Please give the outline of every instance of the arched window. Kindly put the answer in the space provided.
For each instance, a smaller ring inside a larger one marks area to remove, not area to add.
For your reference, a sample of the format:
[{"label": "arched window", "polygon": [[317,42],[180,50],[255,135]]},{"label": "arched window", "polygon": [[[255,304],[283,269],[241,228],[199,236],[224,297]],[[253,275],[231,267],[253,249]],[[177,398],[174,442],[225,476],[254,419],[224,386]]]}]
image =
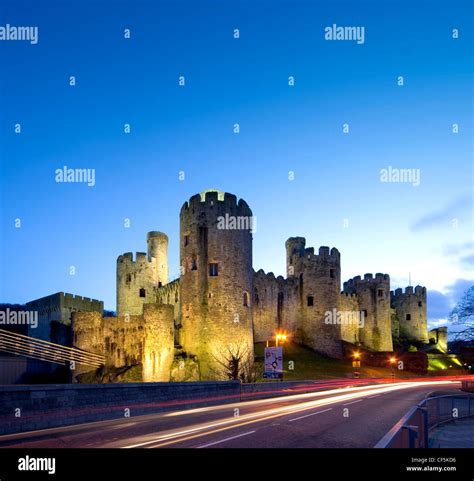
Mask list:
[{"label": "arched window", "polygon": [[145,298],[146,296],[146,292],[144,288],[140,288],[139,292],[139,296],[142,298]]},{"label": "arched window", "polygon": [[243,305],[244,307],[248,307],[249,303],[249,296],[247,292],[244,292],[243,295]]}]

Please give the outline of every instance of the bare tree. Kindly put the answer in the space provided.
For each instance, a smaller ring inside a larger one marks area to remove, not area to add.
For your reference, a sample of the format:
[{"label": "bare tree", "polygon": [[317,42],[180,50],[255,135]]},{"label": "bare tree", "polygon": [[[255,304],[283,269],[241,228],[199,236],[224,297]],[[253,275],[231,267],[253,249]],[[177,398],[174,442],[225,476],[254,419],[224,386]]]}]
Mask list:
[{"label": "bare tree", "polygon": [[239,380],[242,382],[255,382],[258,377],[258,369],[255,365],[253,357],[253,352],[250,346],[245,342],[235,342],[217,350],[212,356],[215,362],[216,367],[212,370],[219,378],[231,380]]},{"label": "bare tree", "polygon": [[462,327],[454,335],[455,340],[462,341],[474,341],[474,286],[471,286],[464,294],[456,306],[452,311],[450,315],[450,319],[453,325]]}]

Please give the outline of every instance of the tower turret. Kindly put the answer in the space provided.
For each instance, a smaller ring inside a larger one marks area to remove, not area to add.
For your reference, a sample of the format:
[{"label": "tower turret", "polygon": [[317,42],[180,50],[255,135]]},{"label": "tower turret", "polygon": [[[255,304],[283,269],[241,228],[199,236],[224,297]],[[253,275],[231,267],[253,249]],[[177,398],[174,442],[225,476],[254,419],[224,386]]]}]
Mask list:
[{"label": "tower turret", "polygon": [[374,278],[373,274],[365,274],[363,280],[359,275],[344,283],[343,292],[350,294],[356,294],[358,298],[360,308],[364,315],[364,326],[359,332],[359,338],[365,347],[377,351],[393,351],[390,306],[390,279],[388,274],[377,273]]},{"label": "tower turret", "polygon": [[148,253],[137,252],[134,260],[132,252],[119,256],[117,260],[117,315],[142,315],[144,304],[152,303],[156,301],[156,289],[164,285],[168,282],[168,256],[167,252],[168,244],[168,239],[166,235],[160,232],[153,231],[147,234]]},{"label": "tower turret", "polygon": [[235,195],[214,191],[207,191],[192,197],[183,205],[180,214],[180,259],[181,269],[180,288],[182,335],[183,348],[190,354],[198,356],[202,380],[223,376],[222,367],[232,355],[240,355],[242,364],[253,361],[252,294],[253,288],[252,249],[252,213],[246,202],[242,199],[238,201]]},{"label": "tower turret", "polygon": [[400,339],[410,341],[428,343],[427,316],[427,305],[426,288],[418,285],[414,288],[411,286],[406,287],[405,292],[400,288],[391,293],[391,306],[395,309],[397,317],[399,321],[399,333]]},{"label": "tower turret", "polygon": [[342,357],[341,326],[336,317],[340,304],[340,276],[341,271],[339,250],[321,245],[317,255],[312,247],[305,248],[306,243],[304,237],[293,237],[286,240],[288,278],[295,277],[295,282],[298,282],[299,306],[298,312],[293,314],[299,318],[299,326],[297,337],[302,343],[326,355],[338,358]]},{"label": "tower turret", "polygon": [[166,234],[156,231],[152,231],[147,233],[148,257],[148,261],[155,264],[157,284],[160,287],[168,283],[168,237]]}]

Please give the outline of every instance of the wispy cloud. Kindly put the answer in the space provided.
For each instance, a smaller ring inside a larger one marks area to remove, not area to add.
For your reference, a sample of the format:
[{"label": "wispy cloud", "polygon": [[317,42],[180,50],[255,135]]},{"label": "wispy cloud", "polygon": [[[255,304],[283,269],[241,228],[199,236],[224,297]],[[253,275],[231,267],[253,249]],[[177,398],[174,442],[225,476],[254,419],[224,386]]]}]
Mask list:
[{"label": "wispy cloud", "polygon": [[461,268],[470,269],[474,267],[474,242],[470,241],[456,244],[448,244],[443,247],[443,254],[451,260],[459,264]]},{"label": "wispy cloud", "polygon": [[462,216],[463,212],[469,208],[472,204],[472,200],[471,196],[463,196],[458,198],[443,208],[433,211],[418,219],[411,227],[412,231],[419,231],[435,227],[443,226],[446,227],[451,226],[454,219],[458,219]]},{"label": "wispy cloud", "polygon": [[459,301],[464,294],[470,287],[474,285],[474,279],[457,279],[454,283],[447,287],[446,294],[435,290],[427,290],[428,323],[430,329],[442,325],[449,325],[449,315],[451,311]]}]

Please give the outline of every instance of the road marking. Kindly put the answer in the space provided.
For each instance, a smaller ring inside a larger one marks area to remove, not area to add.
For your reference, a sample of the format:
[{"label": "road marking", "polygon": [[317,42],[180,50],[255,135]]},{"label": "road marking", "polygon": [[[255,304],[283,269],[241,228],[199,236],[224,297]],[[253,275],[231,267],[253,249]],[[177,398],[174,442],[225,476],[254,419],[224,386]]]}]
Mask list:
[{"label": "road marking", "polygon": [[359,400],[354,401],[347,403],[343,404],[343,406],[345,406],[356,403],[363,401],[363,399],[361,399]]},{"label": "road marking", "polygon": [[309,417],[315,415],[320,414],[331,410],[334,408],[330,408],[328,409],[327,409],[313,413],[306,415],[291,419],[288,421],[290,422],[298,420]]},{"label": "road marking", "polygon": [[244,433],[230,437],[226,438],[225,439],[209,443],[208,443],[204,445],[197,446],[196,449],[199,449],[208,447],[222,443],[235,439],[252,434],[256,432],[256,430]]}]

